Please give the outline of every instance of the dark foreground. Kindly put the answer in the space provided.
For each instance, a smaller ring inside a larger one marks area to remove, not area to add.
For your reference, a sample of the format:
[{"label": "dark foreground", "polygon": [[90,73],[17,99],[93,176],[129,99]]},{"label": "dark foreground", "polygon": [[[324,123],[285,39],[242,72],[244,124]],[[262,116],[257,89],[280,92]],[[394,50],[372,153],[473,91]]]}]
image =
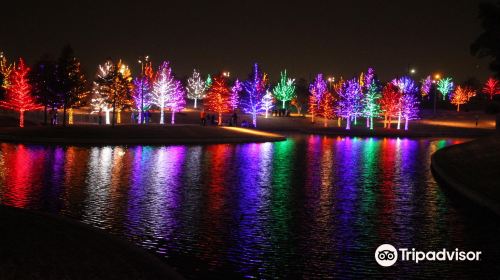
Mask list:
[{"label": "dark foreground", "polygon": [[182,279],[178,274],[154,257],[122,240],[80,223],[55,216],[2,206],[0,206],[0,230],[1,234],[0,243],[0,279],[141,279]]}]

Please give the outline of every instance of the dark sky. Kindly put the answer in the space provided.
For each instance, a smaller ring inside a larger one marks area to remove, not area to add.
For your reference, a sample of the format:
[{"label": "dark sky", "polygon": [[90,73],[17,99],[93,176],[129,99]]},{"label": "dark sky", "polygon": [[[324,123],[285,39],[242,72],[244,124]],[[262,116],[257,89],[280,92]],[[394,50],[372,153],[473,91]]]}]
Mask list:
[{"label": "dark sky", "polygon": [[10,58],[22,56],[31,64],[44,53],[56,56],[64,44],[70,43],[89,74],[94,75],[96,67],[108,57],[121,58],[133,66],[137,74],[137,57],[148,53],[157,66],[161,60],[170,60],[178,76],[190,74],[193,68],[199,68],[203,74],[225,70],[241,78],[246,78],[253,62],[259,62],[273,80],[277,80],[280,70],[286,68],[292,76],[308,78],[319,72],[347,78],[373,65],[382,80],[406,73],[409,64],[417,69],[417,78],[438,71],[461,80],[470,77],[483,79],[489,75],[486,61],[470,56],[469,45],[481,31],[477,17],[479,0],[392,1],[235,1],[126,1],[17,1],[2,3],[0,31],[0,47]]}]

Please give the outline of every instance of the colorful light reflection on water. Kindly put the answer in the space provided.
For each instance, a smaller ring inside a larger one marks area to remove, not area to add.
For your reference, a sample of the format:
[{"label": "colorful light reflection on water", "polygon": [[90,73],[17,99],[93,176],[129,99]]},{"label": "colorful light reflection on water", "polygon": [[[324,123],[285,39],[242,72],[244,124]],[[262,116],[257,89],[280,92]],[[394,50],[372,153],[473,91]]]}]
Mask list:
[{"label": "colorful light reflection on water", "polygon": [[[399,276],[418,272],[418,276],[435,277],[439,275],[462,278],[468,275],[498,276],[500,268],[496,267],[499,245],[500,223],[488,214],[460,206],[461,202],[437,186],[429,169],[430,156],[435,150],[462,140],[348,138],[315,136],[297,136],[283,142],[255,144],[192,146],[71,147],[0,144],[0,203],[16,207],[34,209],[65,215],[126,238],[157,254],[188,278],[207,277],[302,278]],[[374,249],[382,243],[424,250],[447,248],[483,250],[484,260],[478,264],[452,263],[400,264],[390,269],[379,268],[373,259]]]}]

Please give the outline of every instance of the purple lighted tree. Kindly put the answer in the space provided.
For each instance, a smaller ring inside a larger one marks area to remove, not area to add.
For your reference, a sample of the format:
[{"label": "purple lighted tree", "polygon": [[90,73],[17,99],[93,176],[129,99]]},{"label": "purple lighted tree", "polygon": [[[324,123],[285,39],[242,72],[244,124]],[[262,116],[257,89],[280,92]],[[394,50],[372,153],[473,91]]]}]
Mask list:
[{"label": "purple lighted tree", "polygon": [[239,99],[239,94],[242,90],[242,83],[237,79],[234,84],[235,85],[231,88],[230,101],[230,106],[233,111],[238,107]]},{"label": "purple lighted tree", "polygon": [[241,102],[243,109],[246,113],[250,113],[252,116],[253,127],[257,127],[257,115],[262,109],[262,98],[266,93],[268,89],[266,74],[264,74],[259,70],[257,62],[254,65],[253,71],[249,78],[244,82],[242,84],[244,91]]},{"label": "purple lighted tree", "polygon": [[138,119],[138,123],[140,124],[144,123],[144,111],[148,111],[151,106],[152,102],[151,98],[152,98],[151,94],[152,86],[149,77],[145,76],[137,77],[133,80],[134,85],[134,89],[132,97],[134,101],[134,105],[137,110],[139,114]]},{"label": "purple lighted tree", "polygon": [[371,87],[372,83],[376,77],[375,71],[372,67],[368,68],[367,72],[364,77],[364,85],[366,90],[367,90]]},{"label": "purple lighted tree", "polygon": [[[406,106],[410,106],[411,102],[410,101],[414,99],[419,90],[418,87],[415,82],[411,78],[407,76],[402,76],[404,77],[393,79],[391,83],[398,87],[402,95],[401,100],[401,104],[403,104],[403,100],[407,100]],[[398,120],[397,129],[400,129],[401,119],[403,116],[403,105],[401,105],[399,109],[398,116]],[[406,122],[408,121],[407,117],[406,119],[405,117]]]},{"label": "purple lighted tree", "polygon": [[[408,130],[408,127],[409,121],[418,117],[419,109],[419,103],[417,95],[414,93],[403,93],[400,104],[400,114],[403,119],[404,117],[405,123],[405,130]],[[398,128],[399,130],[399,125]]]},{"label": "purple lighted tree", "polygon": [[318,74],[316,77],[315,81],[309,86],[310,97],[309,98],[309,110],[311,114],[311,122],[314,122],[314,118],[316,113],[319,112],[320,107],[320,103],[324,94],[328,91],[327,84],[323,77],[323,74]]},{"label": "purple lighted tree", "polygon": [[347,81],[340,89],[338,93],[339,94],[339,98],[337,110],[337,114],[347,120],[346,129],[350,129],[351,119],[355,120],[358,115],[362,113],[362,102],[361,104],[362,97],[362,93],[360,85],[357,79],[353,77],[353,79]]}]

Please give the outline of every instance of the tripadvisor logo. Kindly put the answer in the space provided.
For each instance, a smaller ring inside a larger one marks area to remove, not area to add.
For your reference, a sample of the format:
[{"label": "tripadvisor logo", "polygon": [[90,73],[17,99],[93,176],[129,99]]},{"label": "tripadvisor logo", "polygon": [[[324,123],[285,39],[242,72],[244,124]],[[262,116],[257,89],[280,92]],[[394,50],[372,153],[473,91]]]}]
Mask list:
[{"label": "tripadvisor logo", "polygon": [[414,247],[410,250],[407,248],[401,248],[397,249],[393,246],[389,244],[382,244],[375,250],[375,259],[380,266],[387,267],[392,266],[398,261],[411,261],[417,263],[417,264],[422,261],[479,261],[480,259],[481,251],[463,251],[458,249],[452,250],[443,249],[438,251],[417,251]]}]

